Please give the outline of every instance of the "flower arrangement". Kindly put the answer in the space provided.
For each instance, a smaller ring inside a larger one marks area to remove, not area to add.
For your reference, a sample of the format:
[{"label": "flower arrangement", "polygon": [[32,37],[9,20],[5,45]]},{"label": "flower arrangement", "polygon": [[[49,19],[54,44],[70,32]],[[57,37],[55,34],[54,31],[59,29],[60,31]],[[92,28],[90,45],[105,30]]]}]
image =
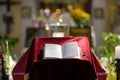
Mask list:
[{"label": "flower arrangement", "polygon": [[51,14],[50,9],[40,9],[38,14],[35,15],[35,13],[32,17],[33,22],[34,20],[34,27],[37,28],[41,27],[43,24],[48,23],[49,23],[49,20],[48,20]]},{"label": "flower arrangement", "polygon": [[84,27],[88,26],[89,24],[90,18],[90,14],[86,12],[82,9],[79,7],[76,8],[70,11],[70,14],[73,19],[77,25],[83,28]]},{"label": "flower arrangement", "polygon": [[0,37],[0,51],[2,54],[4,58],[3,57],[4,61],[4,67],[5,75],[9,75],[9,77],[10,79],[12,75],[11,74],[12,70],[14,67],[16,63],[16,61],[18,61],[18,59],[15,53],[14,56],[14,57],[16,60],[13,60],[11,56],[11,53],[13,49],[14,49],[16,44],[17,44],[18,40],[18,39],[19,38],[13,37],[7,34],[2,34],[1,32]]}]

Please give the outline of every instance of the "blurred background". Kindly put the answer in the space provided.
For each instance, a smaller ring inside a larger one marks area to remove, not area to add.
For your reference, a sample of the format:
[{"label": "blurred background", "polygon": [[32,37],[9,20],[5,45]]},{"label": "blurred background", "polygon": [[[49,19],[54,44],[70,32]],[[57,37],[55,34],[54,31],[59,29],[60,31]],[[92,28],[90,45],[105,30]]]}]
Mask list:
[{"label": "blurred background", "polygon": [[[10,55],[14,56],[13,59],[15,59],[19,60],[19,59],[23,54],[26,49],[29,48],[34,37],[40,36],[41,37],[48,37],[53,36],[52,32],[56,31],[60,31],[64,32],[64,36],[88,36],[92,48],[96,49],[94,50],[96,51],[100,45],[104,43],[102,36],[103,32],[118,34],[119,36],[120,32],[120,0],[0,0],[0,45],[6,44],[6,40],[11,43],[9,44],[10,50]],[[0,46],[0,52],[4,53],[8,50],[4,51],[5,48]],[[62,24],[62,27],[56,29],[56,25],[59,25]],[[101,54],[101,50],[97,52],[99,58]],[[15,55],[17,56],[15,58],[14,54]],[[63,27],[65,26],[66,28]]]},{"label": "blurred background", "polygon": [[[103,32],[109,32],[118,33],[119,35],[120,24],[119,20],[120,12],[120,1],[118,0],[58,0],[60,1],[56,0],[0,0],[0,34],[7,34],[10,36],[16,37],[19,40],[15,46],[15,48],[16,49],[12,50],[12,54],[20,54],[23,48],[30,46],[30,42],[31,38],[28,37],[34,36],[36,31],[39,31],[35,29],[42,27],[35,23],[39,22],[43,22],[41,21],[45,20],[43,16],[42,19],[39,14],[40,14],[40,10],[44,9],[42,10],[48,9],[48,14],[50,10],[50,15],[47,16],[49,17],[55,15],[55,11],[57,16],[57,14],[60,14],[66,10],[67,13],[70,14],[70,10],[75,9],[73,8],[79,7],[81,8],[88,13],[89,13],[90,17],[89,25],[92,29],[91,31],[93,40],[92,44],[93,44],[95,49],[96,48],[103,42],[102,40],[102,36],[101,36]],[[50,33],[45,34],[44,30],[43,30],[37,34],[35,35],[37,36],[48,36],[49,34]],[[69,27],[75,27],[74,23],[71,21],[66,21],[69,20],[66,16],[66,20],[62,20],[67,22],[64,23],[70,22],[67,24],[70,24]],[[52,19],[51,22],[49,21],[50,24],[51,23],[55,22],[55,19]],[[35,20],[35,18],[40,18],[37,20]],[[45,24],[41,25],[44,26],[44,25]],[[64,11],[63,10],[64,8]]]}]

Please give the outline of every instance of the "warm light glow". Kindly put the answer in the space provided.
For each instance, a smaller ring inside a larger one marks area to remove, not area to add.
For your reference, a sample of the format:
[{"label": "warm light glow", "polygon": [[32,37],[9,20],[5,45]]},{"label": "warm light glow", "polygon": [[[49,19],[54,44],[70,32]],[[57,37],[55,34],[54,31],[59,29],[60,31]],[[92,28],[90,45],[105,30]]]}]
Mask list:
[{"label": "warm light glow", "polygon": [[58,21],[57,23],[58,27],[60,24]]},{"label": "warm light glow", "polygon": [[45,24],[45,30],[49,30],[50,28],[49,29],[49,24]]},{"label": "warm light glow", "polygon": [[60,20],[59,18],[59,22],[63,22],[63,21],[62,17]]},{"label": "warm light glow", "polygon": [[73,6],[72,5],[68,5],[67,7],[69,11],[73,10]]},{"label": "warm light glow", "polygon": [[56,9],[55,13],[57,14],[57,15],[61,13],[61,10],[60,9]]},{"label": "warm light glow", "polygon": [[45,26],[47,27],[44,29],[49,30],[50,29],[49,26]]},{"label": "warm light glow", "polygon": [[58,19],[59,22],[63,22],[62,16],[59,16]]}]

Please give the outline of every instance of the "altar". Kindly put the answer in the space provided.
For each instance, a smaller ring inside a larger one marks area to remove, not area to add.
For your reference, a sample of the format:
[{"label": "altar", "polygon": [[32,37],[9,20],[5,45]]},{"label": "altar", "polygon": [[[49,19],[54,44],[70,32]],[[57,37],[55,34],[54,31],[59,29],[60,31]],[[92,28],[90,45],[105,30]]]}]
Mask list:
[{"label": "altar", "polygon": [[[77,36],[75,37],[35,37],[32,42],[31,46],[24,54],[20,59],[17,64],[14,68],[12,73],[13,77],[14,80],[24,80],[24,79],[27,75],[27,79],[29,76],[29,80],[60,80],[60,79],[67,80],[71,80],[76,79],[74,80],[79,80],[81,76],[81,79],[84,80],[95,80],[97,78],[99,80],[106,80],[107,76],[107,72],[106,71],[99,60],[95,54],[91,49],[89,41],[87,37],[81,36],[82,37]],[[52,43],[62,45],[66,43],[73,42],[71,41],[76,41],[81,49],[83,53],[82,56],[83,54],[82,58],[78,59],[51,59],[43,60],[42,56],[42,52],[44,47],[46,43]],[[61,74],[63,74],[65,74],[60,76],[60,75]],[[64,76],[64,79],[62,77]],[[89,69],[88,67],[89,65]],[[65,72],[62,72],[63,71]]]}]

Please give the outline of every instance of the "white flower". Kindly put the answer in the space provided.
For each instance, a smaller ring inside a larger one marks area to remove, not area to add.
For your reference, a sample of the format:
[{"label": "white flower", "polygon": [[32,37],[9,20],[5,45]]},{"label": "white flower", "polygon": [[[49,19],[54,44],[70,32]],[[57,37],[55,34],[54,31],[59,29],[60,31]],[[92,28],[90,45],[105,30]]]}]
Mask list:
[{"label": "white flower", "polygon": [[46,8],[44,11],[44,12],[46,16],[50,16],[50,9]]}]

